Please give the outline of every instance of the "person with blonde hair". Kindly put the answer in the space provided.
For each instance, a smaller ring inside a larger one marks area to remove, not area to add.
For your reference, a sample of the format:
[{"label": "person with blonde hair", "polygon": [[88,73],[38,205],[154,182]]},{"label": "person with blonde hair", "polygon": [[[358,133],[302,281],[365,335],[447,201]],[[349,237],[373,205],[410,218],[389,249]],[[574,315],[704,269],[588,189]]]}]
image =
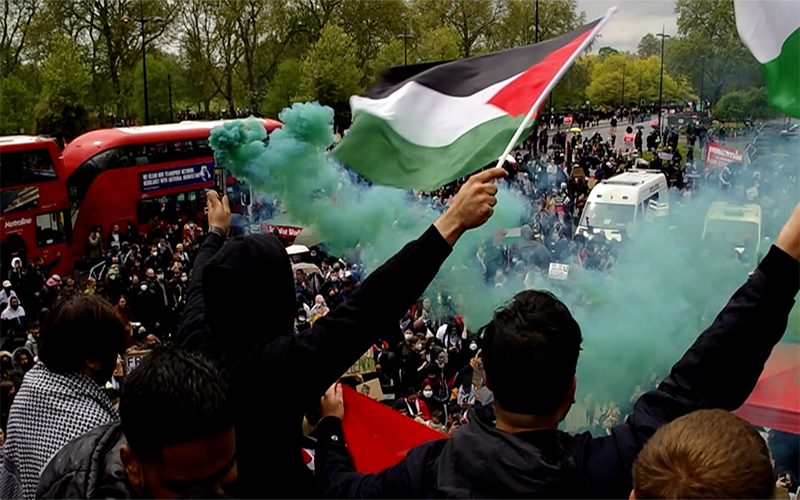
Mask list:
[{"label": "person with blonde hair", "polygon": [[724,410],[697,410],[661,427],[647,443],[635,461],[633,467],[633,489],[630,498],[669,499],[686,498],[772,498],[775,486],[770,456],[765,442],[754,428],[740,418]]}]

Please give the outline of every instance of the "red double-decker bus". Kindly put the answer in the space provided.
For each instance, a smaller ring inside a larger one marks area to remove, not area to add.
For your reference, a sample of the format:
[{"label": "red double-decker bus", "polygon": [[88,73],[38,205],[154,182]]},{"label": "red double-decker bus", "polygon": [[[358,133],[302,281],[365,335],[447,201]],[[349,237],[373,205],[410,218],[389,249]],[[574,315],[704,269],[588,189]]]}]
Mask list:
[{"label": "red double-decker bus", "polygon": [[[213,153],[208,141],[211,130],[222,125],[223,121],[184,123],[94,130],[80,136],[67,145],[62,154],[67,178],[67,187],[72,210],[73,234],[73,254],[77,257],[82,256],[85,244],[91,231],[98,226],[105,236],[116,223],[123,232],[130,221],[143,233],[155,220],[171,220],[192,219],[204,210],[204,191],[214,186],[215,164]],[[261,119],[268,133],[281,126],[280,121]],[[228,192],[233,191],[229,181]],[[231,199],[232,205],[240,200]]]},{"label": "red double-decker bus", "polygon": [[65,174],[60,157],[61,151],[55,140],[42,137],[20,135],[0,137],[0,262],[4,280],[14,257],[20,257],[24,264],[40,256],[46,264],[59,260],[53,271],[59,273],[71,272],[72,264],[69,248],[72,238],[72,228],[70,218],[70,208],[65,183]]}]

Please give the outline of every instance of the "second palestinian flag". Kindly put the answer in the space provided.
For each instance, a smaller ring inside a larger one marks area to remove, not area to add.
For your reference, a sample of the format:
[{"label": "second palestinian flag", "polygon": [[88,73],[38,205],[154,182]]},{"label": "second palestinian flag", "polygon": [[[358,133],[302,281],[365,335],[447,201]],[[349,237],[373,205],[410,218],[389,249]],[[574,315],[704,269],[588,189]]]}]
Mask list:
[{"label": "second palestinian flag", "polygon": [[392,68],[385,73],[381,82],[369,89],[365,95],[351,97],[353,123],[334,153],[339,160],[374,183],[430,191],[496,161],[533,105],[563,68],[570,65],[596,34],[606,16],[562,36],[537,44],[457,61]]}]

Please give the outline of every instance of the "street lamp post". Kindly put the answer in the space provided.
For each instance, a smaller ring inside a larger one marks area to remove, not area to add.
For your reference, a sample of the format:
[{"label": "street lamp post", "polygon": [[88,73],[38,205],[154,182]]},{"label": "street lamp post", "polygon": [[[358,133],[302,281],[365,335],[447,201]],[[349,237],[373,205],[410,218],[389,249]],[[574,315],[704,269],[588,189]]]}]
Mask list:
[{"label": "street lamp post", "polygon": [[705,111],[704,92],[704,80],[705,66],[706,56],[702,54],[701,59],[701,68],[700,103],[700,110],[701,112]]},{"label": "street lamp post", "polygon": [[625,82],[626,70],[626,66],[627,65],[623,64],[622,73],[622,79],[621,100],[621,106],[624,107],[625,105],[624,96],[625,98]]},{"label": "street lamp post", "polygon": [[535,0],[535,43],[539,43],[539,32],[540,34],[539,27],[539,0]]},{"label": "street lamp post", "polygon": [[664,51],[665,41],[671,35],[666,34],[663,25],[662,27],[662,33],[655,35],[661,38],[661,52],[660,71],[659,90],[658,113],[658,128],[659,134],[661,134],[662,112],[663,84]]},{"label": "street lamp post", "polygon": [[174,120],[176,118],[173,112],[172,88],[171,78],[171,74],[168,73],[168,89],[169,103],[170,121]]},{"label": "street lamp post", "polygon": [[403,39],[404,49],[404,66],[407,66],[407,43],[408,39],[413,39],[415,35],[408,33],[407,34],[404,30],[404,33],[396,35],[398,39]]},{"label": "street lamp post", "polygon": [[146,48],[145,25],[148,22],[162,22],[162,17],[145,18],[143,16],[135,20],[140,23],[141,29],[142,47],[143,81],[144,112],[144,123],[145,125],[149,124],[149,108],[148,91],[147,80],[146,57]]}]

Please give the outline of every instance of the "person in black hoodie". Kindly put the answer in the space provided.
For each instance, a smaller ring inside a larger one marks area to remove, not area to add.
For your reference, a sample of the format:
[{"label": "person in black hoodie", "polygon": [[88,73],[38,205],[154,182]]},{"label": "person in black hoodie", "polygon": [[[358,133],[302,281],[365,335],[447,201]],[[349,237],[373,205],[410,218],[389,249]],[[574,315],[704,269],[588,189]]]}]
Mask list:
[{"label": "person in black hoodie", "polygon": [[[380,337],[396,336],[392,341],[399,341],[398,322],[408,308],[426,289],[451,251],[452,246],[466,230],[483,224],[492,214],[497,190],[493,180],[507,175],[503,168],[494,168],[475,175],[465,184],[448,209],[420,238],[410,243],[368,276],[343,303],[315,322],[311,328],[299,335],[293,334],[296,306],[293,275],[289,258],[279,239],[271,235],[255,235],[235,238],[223,245],[230,218],[227,196],[220,201],[217,193],[209,192],[207,196],[209,232],[195,260],[192,282],[177,338],[186,348],[198,349],[217,362],[228,383],[236,421],[237,453],[239,480],[231,493],[237,497],[298,497],[312,495],[314,480],[301,455],[303,415],[307,410],[318,406],[320,396]],[[262,411],[252,402],[260,395],[282,403],[281,407]],[[283,378],[291,372],[294,383],[265,386],[269,381]]]},{"label": "person in black hoodie", "polygon": [[369,475],[356,473],[341,431],[344,408],[339,385],[330,388],[322,400],[322,417],[317,427],[315,465],[319,486],[317,495],[332,498],[534,498],[565,498],[628,497],[632,487],[632,465],[639,451],[658,428],[695,410],[716,408],[730,411],[740,406],[751,393],[773,348],[783,335],[800,281],[800,205],[797,205],[770,251],[713,322],[692,345],[657,388],[640,396],[626,422],[612,428],[610,435],[595,438],[589,433],[571,435],[556,429],[573,405],[577,385],[576,368],[582,338],[580,328],[564,304],[547,292],[521,291],[508,306],[497,311],[485,329],[483,353],[487,386],[493,391],[496,423],[472,413],[468,421],[450,440],[435,440],[412,449],[402,462],[380,473]]}]

